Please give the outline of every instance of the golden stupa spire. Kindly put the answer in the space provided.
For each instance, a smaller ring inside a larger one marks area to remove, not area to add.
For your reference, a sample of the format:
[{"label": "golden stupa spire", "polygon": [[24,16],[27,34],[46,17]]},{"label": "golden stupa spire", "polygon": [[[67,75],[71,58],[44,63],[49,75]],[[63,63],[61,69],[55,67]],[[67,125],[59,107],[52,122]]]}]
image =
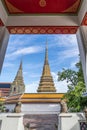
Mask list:
[{"label": "golden stupa spire", "polygon": [[22,60],[21,60],[19,68],[17,74],[15,78],[15,81],[20,75],[20,77],[24,77],[22,75]]},{"label": "golden stupa spire", "polygon": [[20,65],[14,80],[12,84],[11,85],[11,89],[10,94],[12,95],[13,94],[24,93],[25,89],[24,80],[23,79],[22,66],[22,61],[21,59]]},{"label": "golden stupa spire", "polygon": [[56,88],[55,90],[53,79],[51,75],[50,68],[48,61],[48,44],[46,40],[45,56],[45,59],[43,69],[42,75],[40,81],[39,86],[37,92],[56,92]]},{"label": "golden stupa spire", "polygon": [[48,64],[48,44],[46,40],[46,44],[45,55],[45,60],[44,64]]}]

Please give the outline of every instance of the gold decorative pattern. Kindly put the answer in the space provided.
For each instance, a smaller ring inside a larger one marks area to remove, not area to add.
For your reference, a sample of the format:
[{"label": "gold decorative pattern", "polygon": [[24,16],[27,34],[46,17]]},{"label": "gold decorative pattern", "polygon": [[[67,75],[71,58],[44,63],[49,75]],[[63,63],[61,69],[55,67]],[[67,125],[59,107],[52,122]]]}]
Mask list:
[{"label": "gold decorative pattern", "polygon": [[37,29],[33,29],[32,32],[33,34],[37,34],[38,32],[38,30]]},{"label": "gold decorative pattern", "polygon": [[15,12],[19,13],[24,12],[20,10],[15,7],[10,3],[9,4],[8,0],[5,0],[7,6],[9,11],[12,13],[17,13]]},{"label": "gold decorative pattern", "polygon": [[64,32],[62,33],[67,34],[68,33],[68,29],[66,29],[62,31]]},{"label": "gold decorative pattern", "polygon": [[[24,26],[26,27],[19,26],[17,27],[13,26],[9,26],[7,27],[10,33],[13,34],[75,34],[76,33],[79,26],[49,26],[51,27],[47,26]],[[86,23],[87,21],[85,21],[85,25]]]},{"label": "gold decorative pattern", "polygon": [[48,29],[48,32],[49,34],[53,34],[53,30],[52,29]]},{"label": "gold decorative pattern", "polygon": [[21,34],[23,34],[23,29],[18,29],[18,33]]},{"label": "gold decorative pattern", "polygon": [[45,29],[41,29],[40,32],[42,34],[46,33],[46,30]]},{"label": "gold decorative pattern", "polygon": [[45,7],[46,5],[46,0],[40,0],[39,3],[40,7]]},{"label": "gold decorative pattern", "polygon": [[72,12],[77,12],[78,7],[80,3],[80,0],[77,0],[72,6],[62,12],[68,13],[69,11],[69,13]]},{"label": "gold decorative pattern", "polygon": [[70,32],[70,34],[73,34],[77,31],[75,29],[71,29]]},{"label": "gold decorative pattern", "polygon": [[26,34],[30,34],[31,32],[31,30],[30,29],[26,29],[25,32]]}]

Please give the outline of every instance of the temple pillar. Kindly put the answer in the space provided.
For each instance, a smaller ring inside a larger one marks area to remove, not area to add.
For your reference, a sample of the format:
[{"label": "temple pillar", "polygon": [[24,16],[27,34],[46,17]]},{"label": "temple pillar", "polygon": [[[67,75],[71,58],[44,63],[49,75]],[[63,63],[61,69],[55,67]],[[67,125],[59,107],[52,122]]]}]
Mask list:
[{"label": "temple pillar", "polygon": [[1,71],[4,59],[6,51],[6,50],[8,43],[9,37],[9,33],[5,26],[1,27],[0,28],[0,74],[1,72]]},{"label": "temple pillar", "polygon": [[80,55],[81,60],[82,64],[83,71],[85,83],[86,85],[86,92],[87,90],[87,26],[83,26],[79,27],[79,28],[76,35],[77,37],[78,44]]}]

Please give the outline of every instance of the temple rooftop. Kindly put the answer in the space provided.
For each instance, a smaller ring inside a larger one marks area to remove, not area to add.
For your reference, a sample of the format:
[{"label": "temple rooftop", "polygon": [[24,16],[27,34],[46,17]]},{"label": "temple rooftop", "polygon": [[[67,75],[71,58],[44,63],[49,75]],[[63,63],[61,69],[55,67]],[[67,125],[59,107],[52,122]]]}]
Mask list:
[{"label": "temple rooftop", "polygon": [[7,97],[5,101],[8,105],[8,103],[12,104],[17,103],[19,101],[22,103],[60,103],[60,102],[64,95],[64,93],[26,93],[22,94],[18,94]]}]

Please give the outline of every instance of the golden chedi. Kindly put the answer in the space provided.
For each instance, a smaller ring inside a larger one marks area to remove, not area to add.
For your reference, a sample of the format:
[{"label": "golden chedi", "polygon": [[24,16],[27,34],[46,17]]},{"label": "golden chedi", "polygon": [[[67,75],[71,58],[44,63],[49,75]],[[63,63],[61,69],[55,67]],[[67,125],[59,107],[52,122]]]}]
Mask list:
[{"label": "golden chedi", "polygon": [[48,50],[47,41],[46,43],[45,55],[45,59],[43,68],[42,75],[40,81],[39,86],[37,90],[37,92],[56,92],[56,88],[55,90],[53,79],[51,75],[50,68],[48,61]]},{"label": "golden chedi", "polygon": [[22,62],[21,62],[16,76],[12,84],[11,85],[10,91],[10,95],[18,94],[26,92],[25,91],[25,85],[23,80],[22,67]]}]

